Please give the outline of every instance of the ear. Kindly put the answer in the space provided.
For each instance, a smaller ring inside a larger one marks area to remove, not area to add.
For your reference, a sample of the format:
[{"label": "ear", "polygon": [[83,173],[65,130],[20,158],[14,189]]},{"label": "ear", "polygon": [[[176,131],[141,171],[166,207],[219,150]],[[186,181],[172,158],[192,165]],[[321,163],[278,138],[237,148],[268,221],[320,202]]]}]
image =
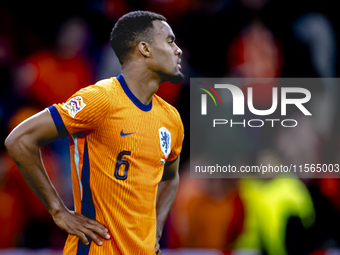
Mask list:
[{"label": "ear", "polygon": [[147,58],[151,56],[151,45],[148,43],[144,41],[141,41],[138,45],[138,49],[141,54],[145,57]]}]

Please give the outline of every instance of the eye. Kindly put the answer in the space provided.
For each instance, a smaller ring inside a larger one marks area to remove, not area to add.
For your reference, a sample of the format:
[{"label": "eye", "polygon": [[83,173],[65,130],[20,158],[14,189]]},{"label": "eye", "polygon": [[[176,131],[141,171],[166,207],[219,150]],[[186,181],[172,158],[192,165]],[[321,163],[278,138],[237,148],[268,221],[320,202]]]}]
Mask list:
[{"label": "eye", "polygon": [[174,40],[170,40],[169,43],[170,44],[174,43]]}]

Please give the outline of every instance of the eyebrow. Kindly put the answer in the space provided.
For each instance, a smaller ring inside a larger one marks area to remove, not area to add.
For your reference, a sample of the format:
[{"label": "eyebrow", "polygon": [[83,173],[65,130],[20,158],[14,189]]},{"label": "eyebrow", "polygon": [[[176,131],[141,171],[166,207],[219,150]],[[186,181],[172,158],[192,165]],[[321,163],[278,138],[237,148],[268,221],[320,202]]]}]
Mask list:
[{"label": "eyebrow", "polygon": [[166,39],[172,39],[174,42],[175,40],[176,39],[174,35],[170,34],[169,34]]}]

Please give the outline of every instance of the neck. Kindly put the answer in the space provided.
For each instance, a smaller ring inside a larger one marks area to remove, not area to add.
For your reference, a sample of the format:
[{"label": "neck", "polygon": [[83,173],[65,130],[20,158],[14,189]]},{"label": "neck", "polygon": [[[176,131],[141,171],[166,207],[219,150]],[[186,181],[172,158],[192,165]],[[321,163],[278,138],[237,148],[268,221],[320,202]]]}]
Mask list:
[{"label": "neck", "polygon": [[138,65],[138,62],[131,63],[122,66],[122,74],[129,88],[134,95],[144,104],[149,104],[151,101],[153,96],[157,91],[161,82],[160,78],[142,65]]}]

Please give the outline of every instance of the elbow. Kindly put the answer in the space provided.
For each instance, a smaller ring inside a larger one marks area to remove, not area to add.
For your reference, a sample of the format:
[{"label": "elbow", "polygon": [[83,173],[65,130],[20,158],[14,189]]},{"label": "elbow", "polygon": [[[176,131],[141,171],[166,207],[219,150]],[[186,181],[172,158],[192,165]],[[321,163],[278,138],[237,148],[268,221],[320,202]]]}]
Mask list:
[{"label": "elbow", "polygon": [[178,171],[164,171],[161,181],[172,181],[174,183],[179,182],[179,175]]},{"label": "elbow", "polygon": [[10,156],[12,156],[12,153],[16,144],[18,143],[17,139],[14,138],[12,134],[11,134],[5,139],[4,143],[5,147],[7,150]]},{"label": "elbow", "polygon": [[178,171],[175,176],[174,181],[176,184],[177,187],[179,183],[179,178],[180,180],[179,176]]},{"label": "elbow", "polygon": [[12,132],[5,140],[4,144],[9,154],[14,160],[16,156],[19,155],[25,151],[23,150],[26,150],[28,146],[27,145],[27,140],[25,136],[19,136]]},{"label": "elbow", "polygon": [[9,149],[13,146],[14,142],[12,137],[10,136],[12,135],[8,135],[4,142],[4,144],[7,150],[11,150]]},{"label": "elbow", "polygon": [[171,185],[176,186],[177,187],[179,183],[179,175],[177,171],[173,177],[168,180],[171,181]]}]

